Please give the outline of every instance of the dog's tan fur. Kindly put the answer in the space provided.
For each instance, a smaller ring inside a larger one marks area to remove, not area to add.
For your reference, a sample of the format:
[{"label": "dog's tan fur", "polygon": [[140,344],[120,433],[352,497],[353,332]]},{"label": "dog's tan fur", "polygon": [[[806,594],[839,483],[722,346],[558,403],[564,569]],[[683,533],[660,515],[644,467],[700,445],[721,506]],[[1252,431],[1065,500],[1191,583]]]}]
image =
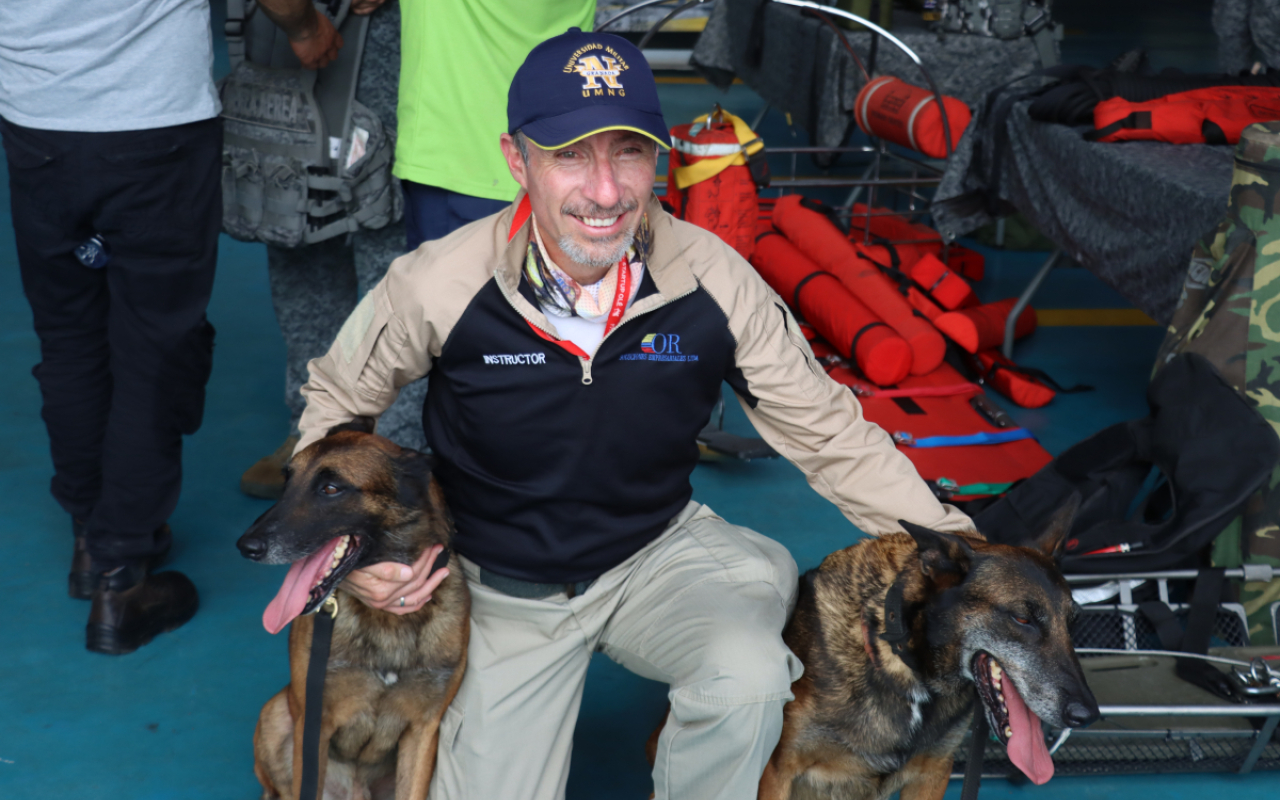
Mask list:
[{"label": "dog's tan fur", "polygon": [[[1070,594],[1051,557],[1071,516],[1067,512],[1036,549],[989,544],[976,535],[944,536],[926,543],[906,534],[890,534],[834,553],[803,578],[798,607],[783,637],[805,666],[804,676],[792,686],[795,700],[786,706],[783,733],[760,782],[759,800],[792,800],[799,797],[881,800],[900,790],[902,800],[941,800],[947,786],[954,757],[974,708],[975,689],[969,666],[976,651],[993,653],[1037,715],[1054,726],[1077,725],[1055,710],[1076,702],[1097,712],[1071,645],[1067,626],[1073,612]],[[914,669],[881,638],[886,629],[886,594],[901,579],[909,636],[905,647]],[[1019,625],[1008,618],[1032,612],[1040,619],[1037,637],[1020,637]],[[1017,639],[1006,648],[1000,642]]]},{"label": "dog's tan fur", "polygon": [[[469,594],[461,570],[453,569],[422,610],[401,616],[371,608],[340,589],[334,595],[338,605],[325,684],[320,742],[319,781],[325,799],[424,800],[435,764],[439,724],[463,677],[469,636]],[[426,475],[427,492],[407,495],[419,498],[421,507],[404,506],[405,455],[409,453],[380,437],[349,431],[332,435],[299,453],[290,463],[290,476],[275,519],[278,527],[316,525],[315,493],[308,490],[312,476],[325,469],[360,491],[354,515],[367,515],[369,530],[395,537],[395,548],[410,560],[436,543],[448,545],[453,531],[438,483]],[[306,679],[315,616],[294,619],[289,637],[291,683],[264,705],[254,737],[255,773],[264,787],[263,798],[298,798],[295,777],[301,774]],[[260,519],[246,536],[265,523]]]}]

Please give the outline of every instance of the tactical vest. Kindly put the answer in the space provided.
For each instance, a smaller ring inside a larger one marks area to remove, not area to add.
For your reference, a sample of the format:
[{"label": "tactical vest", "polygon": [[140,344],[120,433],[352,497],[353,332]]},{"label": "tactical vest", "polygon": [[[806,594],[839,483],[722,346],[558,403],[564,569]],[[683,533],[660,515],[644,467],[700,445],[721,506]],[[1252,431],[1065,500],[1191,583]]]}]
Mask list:
[{"label": "tactical vest", "polygon": [[229,0],[226,28],[232,71],[220,84],[224,130],[222,181],[224,230],[234,238],[292,248],[350,233],[362,228],[378,229],[402,217],[402,196],[391,173],[393,145],[378,116],[354,99],[369,17],[348,14],[350,0],[329,0],[315,5],[335,23],[345,41],[336,61],[318,72],[304,69],[291,50],[286,36],[249,0]]},{"label": "tactical vest", "polygon": [[1062,38],[1062,28],[1051,20],[1051,0],[942,0],[937,29],[944,32],[966,33],[1002,39],[1014,39],[1024,36],[1033,37],[1043,66],[1048,67],[1058,64],[1058,55],[1054,43]]}]

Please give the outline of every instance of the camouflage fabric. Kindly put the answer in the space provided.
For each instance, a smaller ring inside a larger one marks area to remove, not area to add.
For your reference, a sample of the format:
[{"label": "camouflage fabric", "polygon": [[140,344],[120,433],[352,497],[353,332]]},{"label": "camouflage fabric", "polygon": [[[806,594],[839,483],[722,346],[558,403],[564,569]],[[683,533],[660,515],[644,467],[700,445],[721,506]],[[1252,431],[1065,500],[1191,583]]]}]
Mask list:
[{"label": "camouflage fabric", "polygon": [[[1244,393],[1280,435],[1280,216],[1276,204],[1280,193],[1280,121],[1247,127],[1236,149],[1232,188],[1226,216],[1214,231],[1195,245],[1183,292],[1157,359],[1157,369],[1179,352],[1197,352],[1209,358],[1231,384]],[[1215,565],[1233,567],[1245,562],[1280,566],[1280,464],[1267,487],[1250,498],[1242,516],[1231,523],[1215,543],[1213,558]],[[1250,632],[1255,644],[1273,639],[1269,606],[1280,599],[1280,581],[1245,584],[1241,598],[1250,616]]]}]

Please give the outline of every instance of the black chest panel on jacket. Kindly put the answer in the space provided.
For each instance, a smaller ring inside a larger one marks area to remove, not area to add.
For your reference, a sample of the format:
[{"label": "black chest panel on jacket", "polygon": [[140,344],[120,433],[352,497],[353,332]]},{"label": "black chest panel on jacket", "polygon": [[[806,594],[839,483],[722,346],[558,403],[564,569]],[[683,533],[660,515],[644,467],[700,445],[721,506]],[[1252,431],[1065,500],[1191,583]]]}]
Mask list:
[{"label": "black chest panel on jacket", "polygon": [[[438,460],[436,471],[457,524],[457,550],[480,565],[507,576],[538,582],[576,582],[591,579],[628,558],[658,535],[693,495],[689,477],[699,458],[695,437],[708,421],[727,372],[734,368],[734,342],[721,308],[701,289],[620,325],[606,337],[593,358],[587,383],[580,357],[543,338],[508,303],[493,280],[476,295],[452,331],[432,369],[423,425]],[[640,297],[653,289],[646,273]]]}]

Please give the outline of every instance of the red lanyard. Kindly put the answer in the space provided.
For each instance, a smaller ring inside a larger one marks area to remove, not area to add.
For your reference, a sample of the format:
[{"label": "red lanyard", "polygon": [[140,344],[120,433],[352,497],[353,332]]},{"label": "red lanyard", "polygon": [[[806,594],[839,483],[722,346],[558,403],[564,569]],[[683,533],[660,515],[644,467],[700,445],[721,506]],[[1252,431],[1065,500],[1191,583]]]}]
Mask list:
[{"label": "red lanyard", "polygon": [[[631,292],[631,273],[628,257],[624,254],[617,265],[618,273],[615,294],[606,322],[605,337],[617,326],[625,313]],[[508,236],[508,241],[512,240],[517,232],[531,217],[531,205],[528,195],[525,195],[517,207]],[[574,346],[570,351],[587,359],[587,355]],[[530,326],[544,339],[548,337],[530,322]]]},{"label": "red lanyard", "polygon": [[618,272],[615,296],[606,322],[605,331],[605,337],[617,326],[626,310],[630,295],[630,288],[631,272],[628,259],[625,254],[620,260],[617,266]]}]

